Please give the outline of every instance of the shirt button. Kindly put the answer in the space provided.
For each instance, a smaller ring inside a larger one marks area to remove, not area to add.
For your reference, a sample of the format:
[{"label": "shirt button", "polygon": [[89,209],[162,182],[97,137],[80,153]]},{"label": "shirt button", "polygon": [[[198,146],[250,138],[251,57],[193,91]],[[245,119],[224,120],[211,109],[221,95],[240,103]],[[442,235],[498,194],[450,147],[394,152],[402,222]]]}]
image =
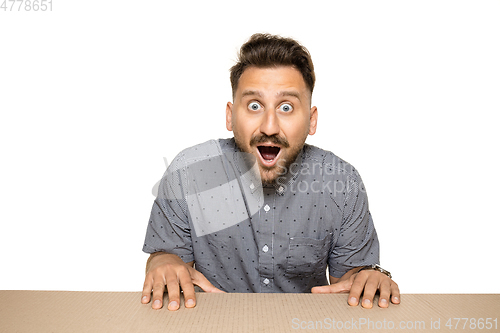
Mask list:
[{"label": "shirt button", "polygon": [[269,204],[268,206],[267,203],[264,207],[264,209],[267,213],[270,209]]},{"label": "shirt button", "polygon": [[267,253],[269,249],[267,245],[264,245],[263,249],[262,247],[263,252]]},{"label": "shirt button", "polygon": [[269,285],[270,280],[267,278],[266,277],[263,281],[263,283],[267,285],[268,283]]},{"label": "shirt button", "polygon": [[249,187],[251,187],[249,188],[253,190],[255,187],[253,183],[251,183]]}]

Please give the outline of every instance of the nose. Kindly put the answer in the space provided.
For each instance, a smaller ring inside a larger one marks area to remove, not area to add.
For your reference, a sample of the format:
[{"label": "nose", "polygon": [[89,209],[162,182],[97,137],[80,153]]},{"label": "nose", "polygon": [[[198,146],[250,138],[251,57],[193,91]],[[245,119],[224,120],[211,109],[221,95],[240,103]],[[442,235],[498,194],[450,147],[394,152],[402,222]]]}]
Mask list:
[{"label": "nose", "polygon": [[263,113],[263,117],[260,128],[260,132],[267,135],[268,136],[276,135],[280,133],[279,119],[278,118],[275,110],[267,110],[267,111]]}]

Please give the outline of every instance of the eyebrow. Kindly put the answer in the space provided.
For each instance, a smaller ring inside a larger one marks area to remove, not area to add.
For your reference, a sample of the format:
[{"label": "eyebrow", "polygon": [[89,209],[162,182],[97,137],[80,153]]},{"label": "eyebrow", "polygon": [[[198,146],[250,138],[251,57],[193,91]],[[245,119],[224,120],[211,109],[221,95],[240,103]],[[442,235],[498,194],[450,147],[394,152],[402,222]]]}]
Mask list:
[{"label": "eyebrow", "polygon": [[300,102],[300,96],[298,92],[294,91],[282,91],[277,94],[279,96],[289,96],[297,98]]},{"label": "eyebrow", "polygon": [[247,90],[243,91],[241,96],[242,98],[246,96],[251,96],[258,95],[256,96],[262,97],[262,95],[259,91],[251,90]]},{"label": "eyebrow", "polygon": [[[298,92],[294,91],[282,91],[278,93],[277,92],[277,96],[289,96],[297,98],[300,102],[300,95]],[[255,96],[262,97],[262,95],[260,91],[252,90],[247,90],[243,91],[241,96],[242,98],[246,96]]]}]

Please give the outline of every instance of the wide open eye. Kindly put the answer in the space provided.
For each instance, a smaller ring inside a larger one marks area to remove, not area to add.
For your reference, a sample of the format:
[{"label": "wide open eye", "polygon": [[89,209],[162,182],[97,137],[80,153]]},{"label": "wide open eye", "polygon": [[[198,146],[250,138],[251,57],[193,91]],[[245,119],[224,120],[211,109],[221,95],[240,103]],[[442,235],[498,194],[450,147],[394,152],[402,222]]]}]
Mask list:
[{"label": "wide open eye", "polygon": [[286,104],[282,104],[279,108],[279,110],[280,110],[284,112],[289,112],[293,110],[292,106],[290,104],[284,103]]},{"label": "wide open eye", "polygon": [[259,103],[255,102],[251,102],[248,106],[249,109],[253,111],[257,111],[261,109],[261,107]]}]

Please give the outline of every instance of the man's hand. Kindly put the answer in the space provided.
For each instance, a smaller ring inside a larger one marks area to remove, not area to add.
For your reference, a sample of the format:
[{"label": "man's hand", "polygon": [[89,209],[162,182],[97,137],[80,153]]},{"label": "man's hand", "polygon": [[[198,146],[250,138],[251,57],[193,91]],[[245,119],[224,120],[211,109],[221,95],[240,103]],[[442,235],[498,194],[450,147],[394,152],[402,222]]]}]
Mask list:
[{"label": "man's hand", "polygon": [[145,304],[149,303],[151,296],[151,291],[153,291],[153,296],[152,309],[160,309],[163,305],[163,296],[166,285],[169,298],[168,310],[178,310],[180,303],[180,288],[182,288],[186,307],[190,308],[194,307],[196,303],[194,285],[201,287],[206,292],[223,292],[212,285],[203,274],[193,268],[193,262],[185,264],[177,255],[164,253],[154,253],[149,258],[146,269],[146,275],[143,289],[141,302]]},{"label": "man's hand", "polygon": [[312,288],[311,293],[345,293],[349,292],[348,304],[352,306],[358,305],[362,291],[363,293],[362,307],[367,308],[372,308],[375,293],[379,290],[380,295],[378,303],[379,307],[385,308],[389,306],[389,298],[393,304],[400,304],[400,294],[398,286],[393,280],[386,275],[376,270],[363,270],[358,273],[353,272],[359,270],[357,268],[347,272],[341,279],[330,276],[330,280],[332,284],[325,286],[320,286]]}]

